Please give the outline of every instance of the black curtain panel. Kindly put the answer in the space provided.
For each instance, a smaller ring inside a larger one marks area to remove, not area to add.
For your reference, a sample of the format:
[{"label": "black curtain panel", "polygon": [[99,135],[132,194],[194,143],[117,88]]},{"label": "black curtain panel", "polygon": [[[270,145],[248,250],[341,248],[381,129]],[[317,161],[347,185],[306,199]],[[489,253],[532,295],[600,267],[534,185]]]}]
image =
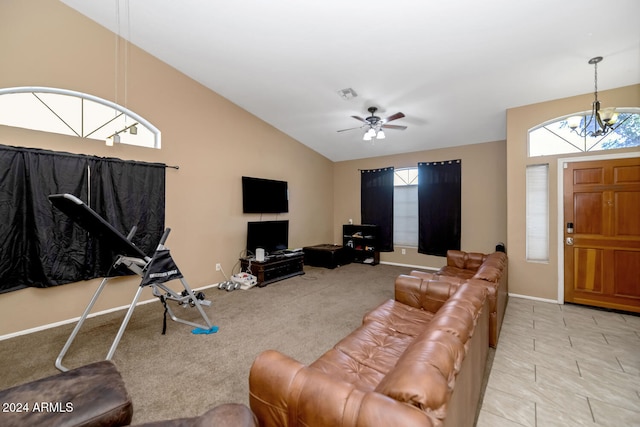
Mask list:
[{"label": "black curtain panel", "polygon": [[460,249],[461,235],[461,160],[455,160],[442,162],[418,163],[418,200],[419,222],[419,243],[418,252],[431,255],[445,256],[448,249]]},{"label": "black curtain panel", "polygon": [[70,155],[60,155],[44,150],[23,150],[27,174],[25,199],[26,205],[25,215],[26,223],[23,231],[28,250],[23,256],[27,266],[27,274],[24,278],[24,285],[38,287],[54,286],[72,281],[77,277],[86,277],[91,275],[91,266],[88,262],[87,250],[88,238],[85,232],[78,229],[62,214],[58,214],[48,201],[48,195],[56,193],[69,193],[85,200],[87,196],[88,162],[85,157]]},{"label": "black curtain panel", "polygon": [[393,251],[393,226],[394,204],[393,198],[394,182],[394,167],[387,167],[382,169],[364,170],[361,171],[361,220],[362,224],[371,224],[379,226],[380,232],[378,247],[379,251],[384,252],[389,252]]},{"label": "black curtain panel", "polygon": [[0,149],[0,274],[0,289],[8,291],[24,287],[22,280],[28,270],[27,259],[23,254],[28,253],[27,241],[24,231],[26,227],[26,171],[22,154],[15,150]]},{"label": "black curtain panel", "polygon": [[[111,159],[96,162],[92,171],[91,192],[91,207],[107,221],[123,234],[127,235],[135,225],[136,230],[131,241],[144,252],[151,257],[164,230],[165,218],[165,166],[160,164],[144,163]],[[102,268],[95,273],[100,277],[108,274],[108,268],[112,263],[114,254],[111,249],[98,240],[96,244],[95,254],[99,257],[98,265]]]},{"label": "black curtain panel", "polygon": [[28,287],[47,287],[105,276],[112,265],[114,254],[50,203],[48,199],[49,194],[70,193],[81,199],[125,235],[134,224],[139,228],[133,241],[147,253],[152,253],[163,232],[164,224],[164,193],[165,165],[126,161],[42,150],[0,145],[0,249],[0,293]]}]

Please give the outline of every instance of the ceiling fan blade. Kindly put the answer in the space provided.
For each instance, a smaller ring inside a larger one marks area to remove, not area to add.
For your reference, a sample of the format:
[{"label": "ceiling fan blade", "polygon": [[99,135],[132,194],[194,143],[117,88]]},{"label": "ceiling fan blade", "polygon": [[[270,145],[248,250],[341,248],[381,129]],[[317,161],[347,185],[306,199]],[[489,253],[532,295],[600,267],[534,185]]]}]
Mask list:
[{"label": "ceiling fan blade", "polygon": [[338,130],[337,132],[341,132],[353,130],[358,129],[360,129],[364,126],[360,126],[358,127],[350,128]]},{"label": "ceiling fan blade", "polygon": [[387,129],[401,130],[405,130],[407,127],[408,126],[396,125],[389,125],[385,124],[380,127]]},{"label": "ceiling fan blade", "polygon": [[365,123],[368,123],[365,119],[358,116],[350,116],[353,118]]},{"label": "ceiling fan blade", "polygon": [[398,112],[398,113],[392,115],[388,117],[384,120],[385,123],[405,117],[405,116],[402,112]]}]

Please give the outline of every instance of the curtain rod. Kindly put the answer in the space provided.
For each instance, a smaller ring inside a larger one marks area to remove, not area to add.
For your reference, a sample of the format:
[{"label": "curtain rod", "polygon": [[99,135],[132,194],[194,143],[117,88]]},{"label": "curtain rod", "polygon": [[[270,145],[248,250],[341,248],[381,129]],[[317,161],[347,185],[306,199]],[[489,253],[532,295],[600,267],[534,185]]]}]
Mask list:
[{"label": "curtain rod", "polygon": [[179,166],[175,165],[165,165],[165,168],[170,168],[174,169],[179,170]]}]

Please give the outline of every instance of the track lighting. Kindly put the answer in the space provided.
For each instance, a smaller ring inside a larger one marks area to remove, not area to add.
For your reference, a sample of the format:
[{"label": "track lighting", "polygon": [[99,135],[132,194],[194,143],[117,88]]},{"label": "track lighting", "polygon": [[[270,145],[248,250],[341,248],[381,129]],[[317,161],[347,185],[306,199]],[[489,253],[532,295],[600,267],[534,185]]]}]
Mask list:
[{"label": "track lighting", "polygon": [[123,133],[128,131],[132,135],[137,135],[137,127],[138,123],[137,122],[120,130],[115,132],[115,133],[106,138],[106,142],[105,140],[107,146],[113,146],[115,142],[116,143],[120,143],[121,141],[120,133]]}]

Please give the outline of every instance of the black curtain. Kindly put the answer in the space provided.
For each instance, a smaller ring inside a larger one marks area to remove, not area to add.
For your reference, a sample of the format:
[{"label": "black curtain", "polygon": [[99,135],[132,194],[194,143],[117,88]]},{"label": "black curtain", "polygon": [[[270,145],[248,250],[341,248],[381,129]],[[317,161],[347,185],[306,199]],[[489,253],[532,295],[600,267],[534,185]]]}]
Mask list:
[{"label": "black curtain", "polygon": [[28,287],[49,287],[104,276],[110,269],[114,254],[49,203],[49,194],[69,193],[78,197],[125,235],[134,224],[139,227],[133,242],[146,253],[152,253],[164,230],[164,196],[165,165],[144,163],[16,147],[0,146],[0,293]]},{"label": "black curtain", "polygon": [[448,249],[460,249],[461,233],[461,160],[455,160],[442,162],[418,163],[418,200],[419,222],[419,243],[418,252],[431,255],[445,256]]},{"label": "black curtain", "polygon": [[[151,257],[164,231],[165,217],[165,165],[125,161],[110,160],[97,162],[92,170],[91,191],[91,207],[108,222],[125,235],[135,226],[136,232],[132,240],[141,250]],[[94,252],[99,257],[98,264],[101,270],[95,270],[96,277],[107,275],[108,269],[112,263],[114,254],[110,249],[97,240]]]},{"label": "black curtain", "polygon": [[383,169],[365,170],[361,170],[361,220],[362,224],[369,224],[378,225],[380,230],[380,235],[378,238],[378,250],[382,252],[389,252],[393,251],[393,227],[394,205],[393,199],[394,181],[394,167],[381,168]]}]

